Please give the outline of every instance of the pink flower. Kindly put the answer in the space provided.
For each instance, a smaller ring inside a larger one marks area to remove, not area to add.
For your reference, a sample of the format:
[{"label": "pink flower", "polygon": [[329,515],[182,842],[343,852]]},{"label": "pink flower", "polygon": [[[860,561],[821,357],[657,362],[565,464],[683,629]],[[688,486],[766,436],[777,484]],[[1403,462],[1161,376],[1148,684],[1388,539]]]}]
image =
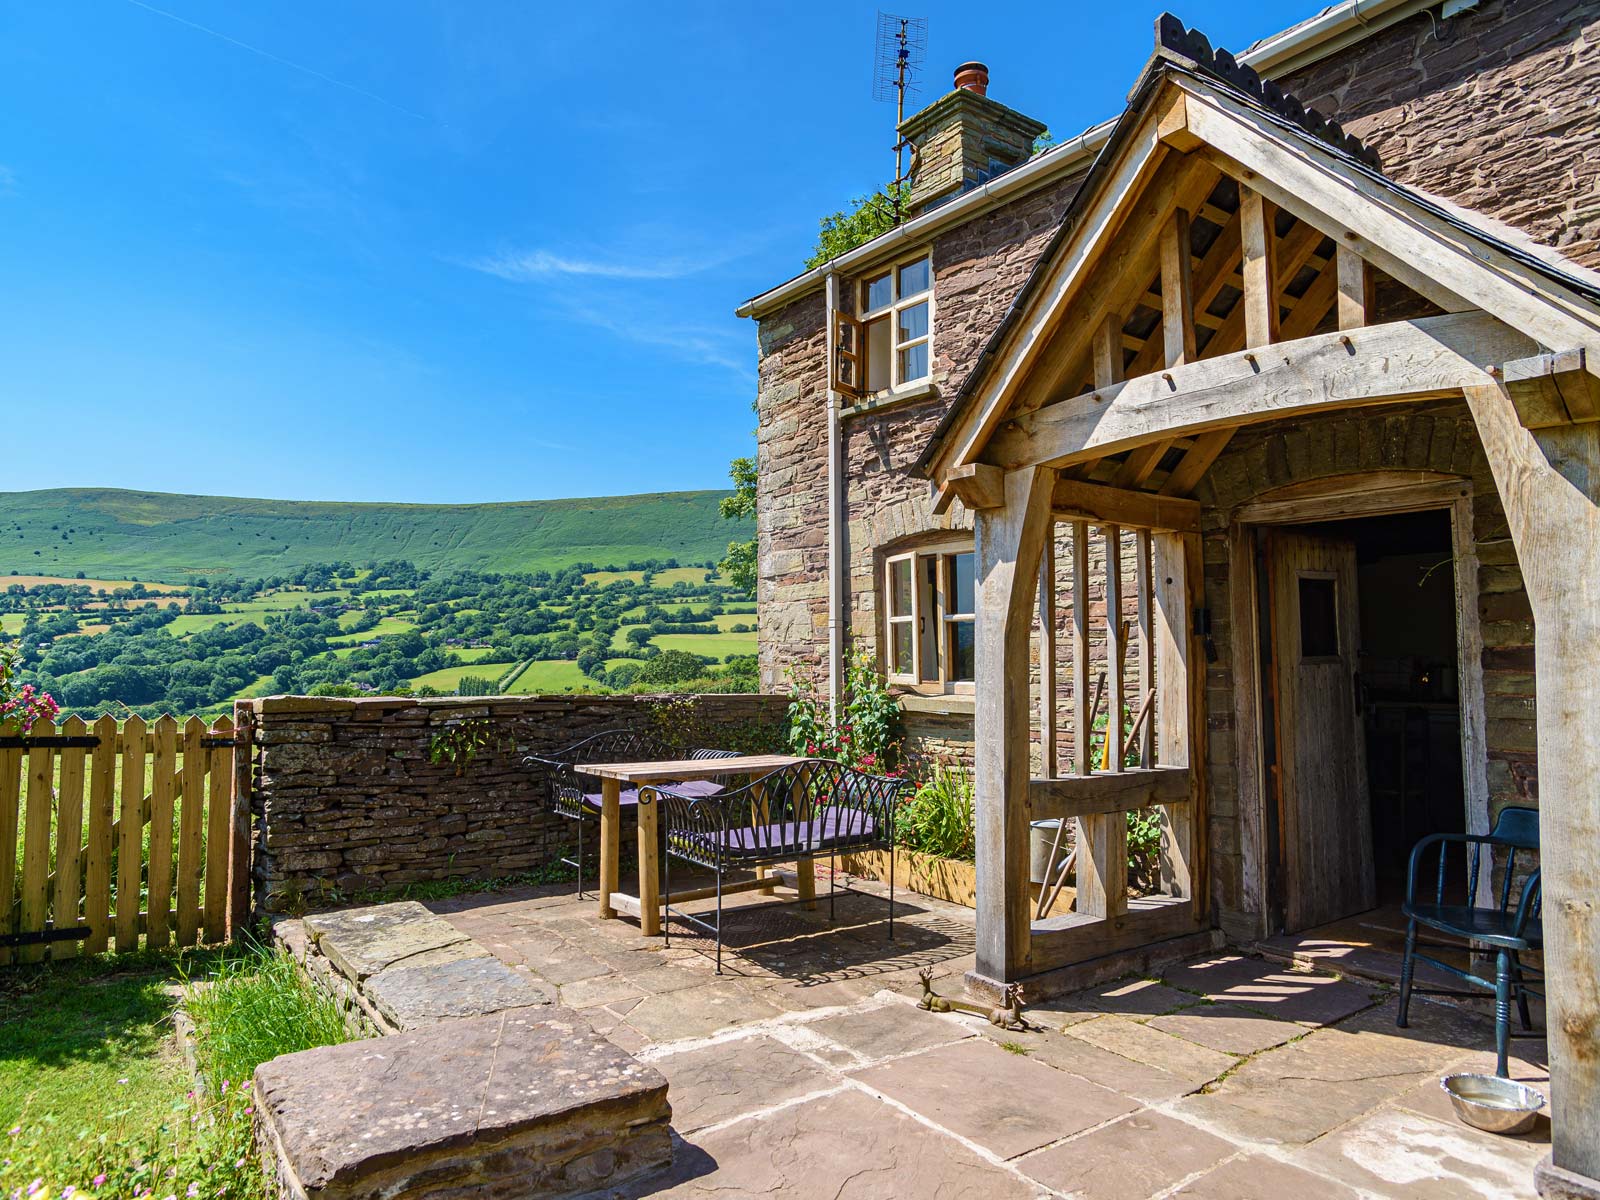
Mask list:
[{"label": "pink flower", "polygon": [[198,1182],[192,1182],[189,1186],[186,1192],[186,1196],[191,1200],[199,1195],[200,1188]]},{"label": "pink flower", "polygon": [[103,1173],[101,1173],[96,1175],[92,1181],[92,1186],[97,1188],[101,1186],[105,1183],[107,1176]]}]

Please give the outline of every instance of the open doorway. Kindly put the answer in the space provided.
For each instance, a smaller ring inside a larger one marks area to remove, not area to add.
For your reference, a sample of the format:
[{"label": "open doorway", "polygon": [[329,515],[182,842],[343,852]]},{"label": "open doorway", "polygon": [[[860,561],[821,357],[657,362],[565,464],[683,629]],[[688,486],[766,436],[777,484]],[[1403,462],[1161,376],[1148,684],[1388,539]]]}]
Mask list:
[{"label": "open doorway", "polygon": [[1450,513],[1436,510],[1278,527],[1262,533],[1258,583],[1266,777],[1272,792],[1267,806],[1270,915],[1273,932],[1297,932],[1400,901],[1409,851],[1419,838],[1433,832],[1460,832],[1466,827],[1458,696],[1456,606]]}]

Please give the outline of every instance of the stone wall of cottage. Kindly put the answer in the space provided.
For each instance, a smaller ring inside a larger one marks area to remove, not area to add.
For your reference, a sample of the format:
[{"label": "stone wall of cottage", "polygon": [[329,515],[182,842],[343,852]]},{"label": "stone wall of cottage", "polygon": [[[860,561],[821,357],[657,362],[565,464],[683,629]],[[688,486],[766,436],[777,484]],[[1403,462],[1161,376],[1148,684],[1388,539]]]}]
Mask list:
[{"label": "stone wall of cottage", "polygon": [[1236,648],[1252,631],[1231,628],[1227,535],[1233,509],[1263,493],[1288,484],[1372,470],[1419,470],[1459,476],[1472,483],[1473,535],[1479,561],[1478,613],[1483,642],[1482,662],[1487,714],[1486,754],[1491,817],[1507,804],[1537,805],[1532,616],[1504,514],[1471,417],[1464,404],[1452,403],[1357,411],[1241,430],[1202,482],[1196,496],[1206,506],[1203,517],[1206,603],[1211,614],[1217,658],[1207,670],[1209,853],[1214,897],[1224,928],[1239,936],[1259,935],[1262,916],[1246,905],[1234,698]]},{"label": "stone wall of cottage", "polygon": [[[1378,151],[1389,175],[1506,221],[1585,265],[1600,268],[1600,157],[1589,152],[1600,138],[1600,0],[1486,0],[1478,7],[1441,22],[1421,13],[1280,81],[1304,102],[1332,114]],[[935,398],[847,416],[845,428],[849,510],[850,632],[856,644],[878,649],[883,559],[887,553],[971,527],[958,505],[944,520],[931,517],[925,483],[909,471],[1040,254],[1081,180],[1072,178],[976,218],[933,241]],[[764,688],[780,688],[786,666],[811,671],[825,660],[827,640],[826,347],[823,298],[819,291],[760,321],[761,668]],[[1533,791],[1531,727],[1531,634],[1527,644],[1491,647],[1506,687],[1530,692],[1490,692],[1491,721],[1500,721],[1500,754],[1490,764],[1497,799]],[[913,711],[905,719],[912,752],[971,759],[970,718]],[[1520,585],[1494,602],[1495,623],[1519,625]],[[1103,661],[1103,599],[1092,614],[1095,662]],[[1072,701],[1066,668],[1057,688],[1063,715]],[[1071,611],[1057,606],[1063,638]],[[1485,558],[1485,581],[1501,565]],[[1492,483],[1484,479],[1479,496],[1493,496]],[[1059,753],[1071,754],[1064,729]],[[1509,542],[1485,553],[1508,554]]]},{"label": "stone wall of cottage", "polygon": [[[530,870],[555,861],[574,838],[571,823],[547,813],[545,774],[522,765],[523,756],[555,752],[594,732],[623,727],[654,730],[685,750],[703,745],[768,752],[780,744],[786,700],[771,695],[644,696],[614,695],[424,699],[272,697],[241,703],[236,714],[249,731],[254,890],[258,912],[273,914],[424,881],[493,879]],[[488,743],[463,765],[431,761],[436,735],[470,722],[487,731]]]},{"label": "stone wall of cottage", "polygon": [[1336,116],[1347,129],[1377,151],[1387,175],[1503,221],[1588,267],[1600,269],[1600,157],[1593,152],[1600,125],[1600,4],[1594,0],[1485,0],[1476,8],[1439,21],[1436,10],[1419,14],[1277,82],[1307,105]]}]

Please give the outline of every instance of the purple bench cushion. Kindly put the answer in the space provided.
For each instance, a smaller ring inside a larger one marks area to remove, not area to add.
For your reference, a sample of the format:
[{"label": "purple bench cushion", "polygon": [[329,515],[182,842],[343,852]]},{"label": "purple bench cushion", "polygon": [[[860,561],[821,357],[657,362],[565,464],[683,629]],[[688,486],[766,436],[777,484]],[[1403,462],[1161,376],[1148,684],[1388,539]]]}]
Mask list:
[{"label": "purple bench cushion", "polygon": [[[710,780],[696,780],[661,785],[677,793],[695,798],[703,798],[718,794],[725,789],[722,785]],[[619,797],[619,805],[623,808],[637,806],[639,795],[638,788],[629,787],[622,790]],[[598,811],[602,804],[602,792],[585,793],[584,798],[586,805]]]},{"label": "purple bench cushion", "polygon": [[790,853],[802,849],[820,850],[844,844],[857,844],[872,841],[877,833],[876,821],[869,813],[855,809],[828,809],[804,822],[787,822],[729,830],[713,836],[721,841],[728,856],[737,858],[774,853]]}]

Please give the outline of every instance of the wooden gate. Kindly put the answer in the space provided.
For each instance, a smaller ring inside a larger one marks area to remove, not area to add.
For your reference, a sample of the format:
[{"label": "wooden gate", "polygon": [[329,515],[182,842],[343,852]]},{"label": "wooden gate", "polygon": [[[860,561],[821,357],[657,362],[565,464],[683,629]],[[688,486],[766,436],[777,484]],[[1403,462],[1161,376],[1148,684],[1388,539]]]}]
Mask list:
[{"label": "wooden gate", "polygon": [[226,716],[209,726],[195,716],[182,723],[167,715],[148,725],[136,716],[121,724],[108,715],[90,725],[71,715],[58,724],[39,721],[25,735],[0,737],[0,963],[27,962],[138,947],[190,946],[231,936],[229,872],[249,869],[232,847],[249,843],[231,833],[244,818],[234,812],[234,726]]}]

